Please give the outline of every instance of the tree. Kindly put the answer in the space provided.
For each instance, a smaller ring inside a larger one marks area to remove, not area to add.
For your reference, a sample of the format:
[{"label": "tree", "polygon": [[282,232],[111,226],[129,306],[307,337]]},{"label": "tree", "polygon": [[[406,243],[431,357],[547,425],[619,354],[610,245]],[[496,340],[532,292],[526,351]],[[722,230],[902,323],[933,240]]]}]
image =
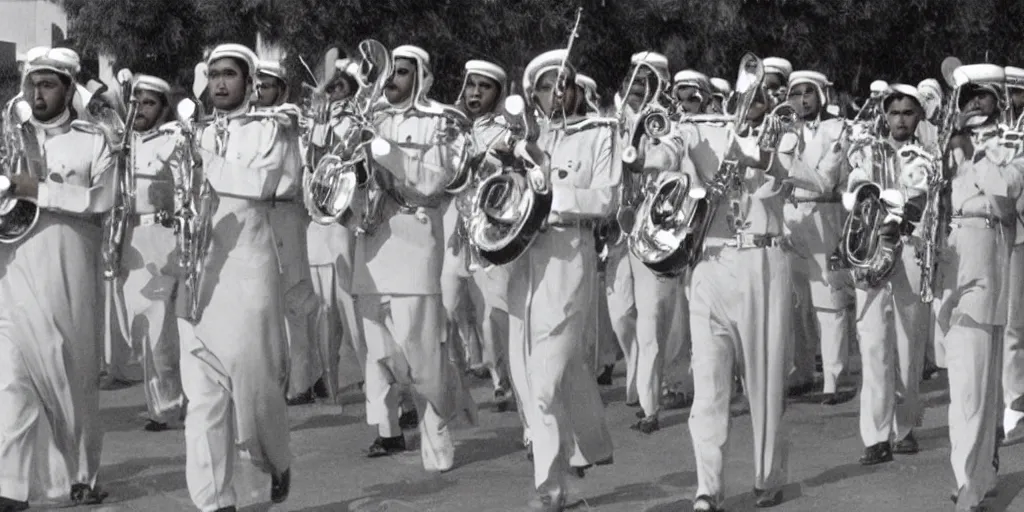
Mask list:
[{"label": "tree", "polygon": [[543,51],[565,46],[577,6],[585,8],[578,38],[573,49],[573,64],[600,83],[607,101],[627,71],[630,54],[646,49],[665,53],[673,70],[692,68],[733,80],[741,55],[750,50],[762,57],[773,55],[788,57],[797,68],[822,70],[839,88],[863,95],[873,79],[915,83],[926,77],[940,78],[940,63],[946,55],[956,55],[965,62],[991,61],[998,64],[1024,64],[1024,26],[1024,3],[1016,0],[724,0],[635,0],[631,2],[598,0],[511,0],[501,1],[457,0],[128,0],[64,0],[71,22],[71,35],[81,41],[84,50],[109,53],[121,64],[175,78],[185,86],[205,47],[228,41],[254,45],[256,33],[281,45],[289,53],[285,63],[295,84],[311,80],[298,58],[315,67],[330,46],[338,47],[343,55],[352,53],[360,40],[374,37],[390,48],[405,43],[420,45],[431,53],[435,75],[434,97],[452,102],[458,94],[464,61],[480,57],[504,65],[517,83],[528,60]]}]

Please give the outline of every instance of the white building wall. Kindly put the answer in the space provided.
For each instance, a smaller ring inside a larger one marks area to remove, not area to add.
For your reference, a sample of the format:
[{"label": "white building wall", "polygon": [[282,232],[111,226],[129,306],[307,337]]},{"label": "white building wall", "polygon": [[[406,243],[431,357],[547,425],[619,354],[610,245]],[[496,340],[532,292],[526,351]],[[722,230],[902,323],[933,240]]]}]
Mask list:
[{"label": "white building wall", "polygon": [[52,46],[52,25],[57,25],[67,37],[67,17],[60,4],[54,0],[0,0],[0,41],[12,42],[16,44],[18,53],[23,54],[29,49],[36,46]]}]

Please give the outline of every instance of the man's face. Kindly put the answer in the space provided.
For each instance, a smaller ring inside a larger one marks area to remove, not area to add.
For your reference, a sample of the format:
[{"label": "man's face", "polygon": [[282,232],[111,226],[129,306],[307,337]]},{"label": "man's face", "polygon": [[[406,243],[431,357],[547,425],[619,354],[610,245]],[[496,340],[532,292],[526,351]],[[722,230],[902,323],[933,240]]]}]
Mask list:
[{"label": "man's face", "polygon": [[249,83],[249,79],[235,60],[231,58],[220,58],[209,65],[208,73],[210,97],[214,107],[220,110],[234,110],[243,104],[247,96],[247,90]]},{"label": "man's face", "polygon": [[777,73],[766,73],[764,79],[764,88],[767,92],[770,98],[773,100],[774,104],[778,104],[784,101],[785,87],[785,82],[782,76]]},{"label": "man's face", "polygon": [[683,112],[692,115],[701,113],[702,107],[704,104],[704,98],[696,87],[682,87],[677,89],[676,94],[676,99],[679,103]]},{"label": "man's face", "polygon": [[141,90],[136,92],[137,106],[137,116],[134,121],[133,130],[140,132],[144,132],[149,130],[156,126],[163,121],[167,110],[167,105],[163,100],[162,96],[152,91]]},{"label": "man's face", "polygon": [[492,112],[495,108],[500,89],[500,85],[493,79],[477,74],[469,74],[467,78],[465,88],[463,92],[463,99],[466,109],[472,117],[476,117],[480,115]]},{"label": "man's face", "polygon": [[417,64],[414,60],[405,58],[396,58],[395,63],[394,72],[385,89],[385,94],[387,101],[394,105],[402,103],[410,97],[413,91],[416,79]]},{"label": "man's face", "polygon": [[965,93],[961,100],[961,109],[963,113],[973,112],[975,116],[983,116],[986,118],[992,118],[998,114],[998,102],[996,96],[990,91],[978,88],[973,88]]},{"label": "man's face", "polygon": [[821,101],[816,88],[810,84],[798,84],[790,89],[788,98],[799,116],[803,119],[808,120],[816,118],[821,110]]},{"label": "man's face", "polygon": [[550,116],[552,112],[570,114],[574,113],[577,104],[578,90],[572,81],[568,81],[565,88],[563,97],[560,102],[555,96],[556,85],[558,78],[558,70],[550,70],[542,75],[536,87],[534,94],[538,105],[544,114]]},{"label": "man's face", "polygon": [[902,98],[891,101],[885,113],[891,136],[897,141],[902,142],[908,140],[913,136],[922,117],[922,109],[913,98],[907,97]]},{"label": "man's face", "polygon": [[632,70],[626,79],[634,78],[631,84],[627,84],[629,88],[626,92],[626,102],[634,111],[639,110],[647,95],[650,94],[649,89],[654,87],[655,82],[654,77],[654,73],[649,68],[641,67],[633,78]]},{"label": "man's face", "polygon": [[29,82],[31,89],[33,116],[38,120],[44,122],[50,121],[64,112],[68,103],[69,87],[65,85],[58,74],[50,71],[33,72],[29,77]]},{"label": "man's face", "polygon": [[327,87],[326,91],[329,95],[330,101],[334,102],[346,99],[354,94],[349,84],[348,80],[342,78],[338,78]]},{"label": "man's face", "polygon": [[258,97],[257,104],[261,107],[268,107],[276,105],[280,97],[283,93],[283,85],[279,79],[275,77],[264,75],[259,75],[259,84],[257,89]]}]

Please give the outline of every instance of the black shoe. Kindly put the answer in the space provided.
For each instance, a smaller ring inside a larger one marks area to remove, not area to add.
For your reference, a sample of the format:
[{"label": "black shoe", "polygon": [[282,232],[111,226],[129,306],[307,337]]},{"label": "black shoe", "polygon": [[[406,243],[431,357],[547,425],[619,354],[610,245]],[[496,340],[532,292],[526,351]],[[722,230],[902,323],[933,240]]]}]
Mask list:
[{"label": "black shoe", "polygon": [[29,505],[28,502],[18,501],[0,496],[0,512],[20,512],[29,509]]},{"label": "black shoe", "polygon": [[813,391],[814,387],[814,381],[809,381],[803,383],[794,385],[789,387],[788,392],[788,397],[797,397],[805,395]]},{"label": "black shoe", "polygon": [[660,397],[660,404],[662,408],[667,410],[682,409],[692,406],[693,401],[693,397],[685,393],[671,391],[667,391]]},{"label": "black shoe", "polygon": [[782,502],[782,493],[780,489],[772,490],[765,490],[754,488],[755,502],[755,507],[760,508],[767,508],[776,506]]},{"label": "black shoe", "polygon": [[859,460],[860,464],[866,466],[874,465],[887,462],[891,462],[893,459],[893,455],[891,446],[889,442],[882,442],[868,447],[865,449],[864,454]]},{"label": "black shoe", "polygon": [[215,512],[237,512],[237,508],[234,506],[228,506],[230,507],[225,507],[217,509]]},{"label": "black shoe", "polygon": [[613,377],[614,365],[605,365],[603,370],[601,374],[597,377],[597,383],[602,386],[608,386],[612,385],[613,381]]},{"label": "black shoe", "polygon": [[305,405],[314,403],[314,399],[312,387],[304,392],[294,397],[287,400],[287,405],[292,406]]},{"label": "black shoe", "polygon": [[374,458],[386,456],[406,451],[406,445],[404,436],[398,436],[389,438],[377,437],[369,449],[367,456],[369,458]]},{"label": "black shoe", "polygon": [[630,427],[633,430],[638,431],[644,434],[650,434],[659,430],[660,430],[659,420],[657,416],[651,416],[649,417],[645,417],[641,419],[636,423]]},{"label": "black shoe", "polygon": [[288,498],[290,491],[290,467],[278,476],[272,476],[271,491],[271,501],[274,503],[282,503]]},{"label": "black shoe", "polygon": [[150,432],[160,432],[168,430],[168,424],[160,422],[151,419],[147,421],[143,429]]},{"label": "black shoe", "polygon": [[838,392],[831,393],[825,393],[822,398],[821,405],[833,406],[840,403],[840,396]]},{"label": "black shoe", "polygon": [[499,387],[494,390],[494,407],[496,412],[505,412],[509,410],[511,403],[513,397],[507,388],[503,387]]},{"label": "black shoe", "polygon": [[411,409],[402,413],[399,418],[399,426],[404,430],[417,428],[419,423],[418,413],[415,409]]},{"label": "black shoe", "polygon": [[720,508],[715,502],[714,499],[707,495],[701,495],[696,497],[693,504],[693,508],[694,512],[724,512],[724,509]]},{"label": "black shoe", "polygon": [[905,438],[897,442],[893,448],[893,453],[898,454],[915,454],[919,452],[919,444],[911,431]]},{"label": "black shoe", "polygon": [[330,397],[329,391],[327,387],[326,383],[323,377],[319,378],[313,386],[313,392],[316,398],[326,399]]},{"label": "black shoe", "polygon": [[922,371],[922,380],[930,380],[934,378],[941,370],[938,366],[933,363],[927,360],[925,366]]},{"label": "black shoe", "polygon": [[72,485],[70,493],[71,500],[76,506],[85,505],[93,505],[102,503],[110,493],[88,486],[90,485],[78,483]]}]

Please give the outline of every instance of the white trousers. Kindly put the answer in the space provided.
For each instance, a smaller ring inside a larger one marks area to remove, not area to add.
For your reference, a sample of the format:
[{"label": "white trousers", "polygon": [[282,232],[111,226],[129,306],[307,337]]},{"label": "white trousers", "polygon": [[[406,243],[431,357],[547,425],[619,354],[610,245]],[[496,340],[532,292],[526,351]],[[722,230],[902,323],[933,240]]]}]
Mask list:
[{"label": "white trousers", "polygon": [[411,386],[418,411],[423,412],[420,424],[422,458],[425,469],[445,471],[454,465],[454,447],[447,424],[459,412],[467,414],[471,423],[475,421],[475,407],[448,355],[445,344],[447,322],[441,295],[410,296],[362,295],[357,302],[367,341],[367,358],[365,391],[367,403],[367,423],[377,426],[380,437],[395,437],[403,435],[398,421],[402,385]]},{"label": "white trousers", "polygon": [[996,433],[1001,410],[1000,392],[1001,346],[1001,327],[978,325],[965,315],[946,334],[946,359],[950,392],[948,419],[951,448],[950,459],[958,491],[957,510],[968,510],[982,501],[986,493],[996,487],[997,475],[993,462],[996,445]]},{"label": "white trousers", "polygon": [[928,306],[921,302],[918,294],[919,274],[915,265],[913,248],[908,246],[903,249],[902,261],[898,263],[889,282],[880,288],[856,291],[858,310],[857,326],[862,368],[862,380],[860,398],[860,433],[865,447],[888,441],[900,442],[922,421],[919,391],[927,332]]},{"label": "white trousers", "polygon": [[697,496],[708,495],[720,502],[724,499],[724,465],[731,421],[729,406],[733,390],[733,371],[739,365],[742,369],[752,422],[754,453],[754,488],[769,490],[782,486],[786,479],[788,447],[783,421],[786,392],[786,379],[792,359],[792,281],[790,275],[790,256],[781,249],[741,249],[708,247],[708,258],[694,269],[690,292],[691,329],[694,339],[702,341],[693,344],[694,401],[689,420],[697,467]]},{"label": "white trousers", "polygon": [[320,302],[320,311],[317,316],[316,343],[317,350],[327,383],[328,389],[335,393],[348,387],[364,381],[367,348],[363,333],[362,323],[356,312],[355,298],[341,287],[342,282],[338,277],[339,265],[313,265],[311,269],[313,289]]},{"label": "white trousers", "polygon": [[[255,465],[265,472],[278,474],[289,468],[291,463],[289,424],[287,408],[281,388],[273,385],[243,386],[246,390],[261,389],[270,393],[240,393],[233,381],[236,377],[248,378],[241,375],[233,376],[211,351],[198,348],[195,352],[182,351],[180,365],[183,388],[188,400],[188,409],[185,421],[186,463],[186,480],[192,502],[203,512],[210,512],[237,504],[233,486],[234,464],[239,449],[247,451]],[[237,439],[236,417],[240,408],[256,410],[260,419],[255,425],[257,432],[253,441],[244,446],[239,445]],[[194,338],[192,325],[179,318],[178,326],[183,338]]]},{"label": "white trousers", "polygon": [[1024,244],[1014,246],[1010,260],[1009,276],[1008,315],[1005,333],[1002,375],[1002,382],[1004,405],[1006,409],[1007,431],[1014,427],[1018,419],[1024,416],[1024,359]]}]

